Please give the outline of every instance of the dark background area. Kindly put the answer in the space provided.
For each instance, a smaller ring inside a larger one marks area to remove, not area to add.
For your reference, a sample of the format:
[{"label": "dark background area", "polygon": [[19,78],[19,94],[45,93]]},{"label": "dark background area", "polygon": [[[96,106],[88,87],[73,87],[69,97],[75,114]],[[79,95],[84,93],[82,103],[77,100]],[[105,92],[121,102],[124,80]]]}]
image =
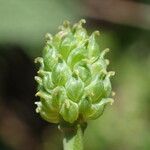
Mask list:
[{"label": "dark background area", "polygon": [[87,20],[86,27],[90,33],[95,30],[100,30],[101,35],[98,41],[100,45],[100,51],[108,47],[112,50],[107,56],[110,61],[109,70],[114,70],[116,73],[112,80],[114,90],[116,94],[114,104],[106,110],[103,116],[96,120],[90,121],[85,134],[85,150],[92,150],[149,150],[150,148],[150,60],[150,0],[84,0],[80,1],[66,0],[10,0],[8,1],[0,0],[0,150],[62,150],[62,136],[55,124],[50,124],[44,121],[35,111],[36,105],[33,103],[39,99],[35,97],[36,89],[36,83],[34,79],[37,69],[34,63],[34,59],[41,54],[44,44],[44,37],[47,32],[54,33],[58,32],[58,26],[62,24],[63,20],[69,20],[72,24],[84,17]]}]

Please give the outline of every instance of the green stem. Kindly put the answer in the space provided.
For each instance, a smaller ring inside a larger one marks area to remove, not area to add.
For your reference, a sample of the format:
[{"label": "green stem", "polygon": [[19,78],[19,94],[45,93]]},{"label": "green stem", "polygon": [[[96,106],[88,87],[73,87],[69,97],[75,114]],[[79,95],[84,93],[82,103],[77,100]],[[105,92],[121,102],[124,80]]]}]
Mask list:
[{"label": "green stem", "polygon": [[64,150],[83,150],[83,137],[84,131],[86,126],[85,123],[83,124],[76,124],[72,126],[68,125],[70,126],[66,126],[62,128],[63,134],[64,132],[64,137],[63,142]]}]

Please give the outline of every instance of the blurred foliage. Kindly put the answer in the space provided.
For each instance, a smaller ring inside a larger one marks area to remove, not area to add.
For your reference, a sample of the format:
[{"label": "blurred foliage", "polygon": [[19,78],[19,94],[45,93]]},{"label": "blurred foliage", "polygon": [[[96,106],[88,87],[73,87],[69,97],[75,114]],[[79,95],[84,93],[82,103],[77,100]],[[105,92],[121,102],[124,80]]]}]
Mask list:
[{"label": "blurred foliage", "polygon": [[64,20],[68,20],[72,21],[76,19],[78,15],[78,12],[77,1],[61,0],[25,0],[27,1],[21,0],[14,0],[6,1],[0,0],[0,42],[12,42],[19,43],[25,46],[27,46],[26,52],[30,54],[32,56],[37,55],[37,50],[33,50],[33,46],[35,46],[35,49],[39,48],[39,46],[42,46],[44,41],[43,35],[45,35],[45,33],[49,32],[53,33],[58,27],[62,22]]},{"label": "blurred foliage", "polygon": [[[35,90],[33,86],[32,93],[28,92],[31,87],[32,86],[35,66],[30,64],[35,57],[40,55],[41,50],[44,44],[44,36],[46,32],[54,33],[59,25],[66,19],[74,22],[79,19],[82,11],[82,5],[78,1],[60,0],[28,0],[24,1],[19,0],[7,1],[0,0],[0,84],[0,136],[2,140],[0,142],[0,149],[3,150],[7,149],[12,150],[8,147],[11,147],[15,150],[22,150],[28,143],[36,145],[37,147],[31,149],[42,150],[46,150],[50,149],[57,150],[62,150],[61,135],[57,130],[57,127],[52,125],[48,125],[43,121],[36,121],[41,119],[34,112],[35,107],[33,103]],[[150,150],[150,144],[150,77],[150,31],[128,26],[99,22],[91,18],[87,18],[87,24],[90,32],[96,29],[100,30],[101,36],[99,40],[101,49],[108,47],[112,50],[108,56],[111,62],[110,69],[115,70],[116,74],[113,80],[113,85],[116,93],[115,102],[111,108],[107,109],[104,115],[96,121],[91,121],[85,133],[85,150],[99,150],[103,149],[112,150]],[[14,55],[10,51],[18,53],[12,44],[18,45],[22,48],[18,49],[26,54],[29,60],[19,56],[23,53]],[[18,74],[17,66],[21,67],[22,65],[27,69],[22,74]],[[14,79],[4,77],[10,73],[9,69],[14,70]],[[3,96],[6,89],[4,87],[6,85],[12,87],[13,92],[10,92],[10,87],[6,95]],[[19,146],[14,144],[17,138],[21,140]],[[21,81],[24,81],[24,87],[19,88]],[[6,104],[6,96],[11,98],[11,103],[9,100]],[[17,97],[10,97],[13,96],[16,89]],[[16,124],[14,117],[20,121]],[[33,73],[29,73],[31,68]],[[19,94],[17,89],[21,89]],[[6,126],[7,121],[10,125]],[[17,136],[19,130],[20,136]],[[5,82],[9,79],[9,83]],[[31,62],[27,63],[30,59]],[[24,62],[26,65],[21,64]],[[16,84],[11,84],[13,82]],[[14,139],[14,134],[16,138]]]}]

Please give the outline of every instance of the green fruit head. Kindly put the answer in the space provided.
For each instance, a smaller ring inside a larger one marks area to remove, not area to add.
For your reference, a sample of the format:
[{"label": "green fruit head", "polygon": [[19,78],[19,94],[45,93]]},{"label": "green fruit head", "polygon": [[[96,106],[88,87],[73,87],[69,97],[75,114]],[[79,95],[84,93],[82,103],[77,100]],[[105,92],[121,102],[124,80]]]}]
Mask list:
[{"label": "green fruit head", "polygon": [[38,74],[35,78],[38,84],[38,91],[36,95],[40,97],[40,101],[35,103],[38,105],[36,110],[46,121],[54,123],[59,123],[62,121],[73,123],[77,121],[82,121],[84,122],[90,119],[95,119],[99,117],[103,112],[106,105],[113,102],[113,99],[110,98],[112,92],[111,87],[110,76],[114,75],[114,72],[107,72],[108,61],[104,57],[108,50],[100,51],[98,43],[97,44],[96,39],[99,34],[98,30],[94,32],[89,36],[85,28],[82,27],[82,24],[86,21],[82,19],[81,21],[72,26],[67,21],[60,27],[60,31],[56,35],[52,36],[49,34],[46,35],[46,43],[45,47],[43,51],[43,56],[36,58],[35,62],[39,62],[41,65],[39,69]]}]

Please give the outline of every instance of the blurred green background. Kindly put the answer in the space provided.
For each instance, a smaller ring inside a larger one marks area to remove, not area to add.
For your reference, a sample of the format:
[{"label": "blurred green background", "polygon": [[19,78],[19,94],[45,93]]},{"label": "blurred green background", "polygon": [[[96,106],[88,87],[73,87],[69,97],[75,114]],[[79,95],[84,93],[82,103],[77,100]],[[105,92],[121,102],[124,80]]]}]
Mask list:
[{"label": "blurred green background", "polygon": [[41,55],[44,44],[44,37],[47,32],[54,33],[58,32],[58,26],[62,24],[63,20],[68,20],[73,23],[84,17],[87,21],[86,28],[91,32],[95,30],[100,30],[101,36],[99,39],[99,43],[102,50],[108,47],[112,50],[107,57],[110,61],[109,70],[113,70],[117,73],[112,80],[113,84],[113,88],[116,93],[115,98],[115,103],[105,111],[104,115],[97,120],[89,122],[88,128],[85,133],[85,150],[150,150],[150,4],[150,0],[109,0],[105,1],[101,0],[49,0],[0,0],[0,150],[62,150],[62,136],[55,124],[49,124],[40,118],[35,112],[35,107],[34,102],[38,99],[34,97],[36,86],[34,79],[36,72],[36,67],[34,64],[34,58]]}]

